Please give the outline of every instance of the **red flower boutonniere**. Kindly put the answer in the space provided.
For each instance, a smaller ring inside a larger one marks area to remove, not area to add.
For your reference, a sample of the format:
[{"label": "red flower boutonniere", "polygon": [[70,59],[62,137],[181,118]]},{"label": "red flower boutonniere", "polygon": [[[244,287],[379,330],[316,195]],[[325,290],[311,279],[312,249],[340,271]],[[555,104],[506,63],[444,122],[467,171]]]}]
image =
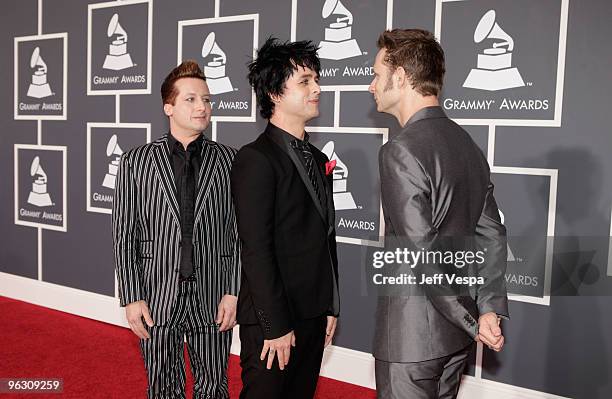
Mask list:
[{"label": "red flower boutonniere", "polygon": [[325,175],[327,176],[331,174],[336,166],[336,160],[332,160],[325,163]]}]

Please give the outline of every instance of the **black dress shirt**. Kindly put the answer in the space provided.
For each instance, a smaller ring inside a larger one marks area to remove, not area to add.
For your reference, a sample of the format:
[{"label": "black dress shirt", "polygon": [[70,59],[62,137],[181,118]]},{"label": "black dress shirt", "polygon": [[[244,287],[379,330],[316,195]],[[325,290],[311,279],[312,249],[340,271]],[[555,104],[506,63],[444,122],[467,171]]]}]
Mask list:
[{"label": "black dress shirt", "polygon": [[198,180],[200,169],[202,163],[201,154],[202,147],[204,144],[203,134],[189,144],[185,151],[183,144],[178,141],[170,134],[168,134],[169,155],[173,171],[177,198],[180,214],[181,238],[181,252],[180,275],[180,280],[190,279],[194,278],[193,273],[194,269],[193,262],[193,235],[195,203],[197,192]]}]

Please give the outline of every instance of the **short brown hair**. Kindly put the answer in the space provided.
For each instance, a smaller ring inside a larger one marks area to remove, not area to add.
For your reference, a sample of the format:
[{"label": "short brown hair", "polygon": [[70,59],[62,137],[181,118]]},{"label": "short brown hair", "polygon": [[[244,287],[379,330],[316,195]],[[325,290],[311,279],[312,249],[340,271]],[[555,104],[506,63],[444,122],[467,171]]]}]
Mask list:
[{"label": "short brown hair", "polygon": [[445,71],[444,60],[444,51],[432,33],[419,29],[394,29],[383,32],[379,37],[377,43],[378,48],[387,50],[384,62],[390,66],[392,70],[402,66],[409,76],[413,89],[424,96],[433,95],[438,96],[442,89]]},{"label": "short brown hair", "polygon": [[174,105],[175,100],[178,93],[175,87],[174,83],[181,78],[199,78],[206,82],[206,77],[195,60],[185,60],[168,74],[164,80],[161,87],[161,95],[163,104],[170,104]]}]

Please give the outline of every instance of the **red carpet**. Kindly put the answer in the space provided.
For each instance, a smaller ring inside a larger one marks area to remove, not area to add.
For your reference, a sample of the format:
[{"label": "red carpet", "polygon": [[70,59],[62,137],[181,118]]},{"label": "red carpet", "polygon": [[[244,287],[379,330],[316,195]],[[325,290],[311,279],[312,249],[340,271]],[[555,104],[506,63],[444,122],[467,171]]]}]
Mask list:
[{"label": "red carpet", "polygon": [[[130,330],[7,298],[0,297],[0,378],[62,378],[64,382],[63,394],[0,394],[0,399],[17,398],[108,398],[146,398],[146,376],[138,345],[138,340]],[[365,388],[322,377],[319,381],[316,399],[375,399],[375,392]],[[237,398],[241,387],[239,358],[231,355],[229,369],[230,393],[232,399]],[[187,388],[188,398],[191,398],[192,377],[188,371]]]}]

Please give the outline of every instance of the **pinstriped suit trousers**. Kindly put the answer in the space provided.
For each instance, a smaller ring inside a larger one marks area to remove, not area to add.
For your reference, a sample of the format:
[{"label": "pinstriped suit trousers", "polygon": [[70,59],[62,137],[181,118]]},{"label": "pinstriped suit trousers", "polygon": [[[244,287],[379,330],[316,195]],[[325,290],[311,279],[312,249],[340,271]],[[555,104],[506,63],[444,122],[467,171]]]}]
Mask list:
[{"label": "pinstriped suit trousers", "polygon": [[186,336],[190,363],[194,378],[194,399],[228,399],[227,366],[232,332],[219,332],[216,325],[205,322],[198,300],[196,281],[181,281],[179,287],[178,297],[169,321],[164,325],[156,325],[148,329],[151,339],[139,341],[148,377],[148,398],[164,399],[185,398],[185,383],[184,336]]}]

